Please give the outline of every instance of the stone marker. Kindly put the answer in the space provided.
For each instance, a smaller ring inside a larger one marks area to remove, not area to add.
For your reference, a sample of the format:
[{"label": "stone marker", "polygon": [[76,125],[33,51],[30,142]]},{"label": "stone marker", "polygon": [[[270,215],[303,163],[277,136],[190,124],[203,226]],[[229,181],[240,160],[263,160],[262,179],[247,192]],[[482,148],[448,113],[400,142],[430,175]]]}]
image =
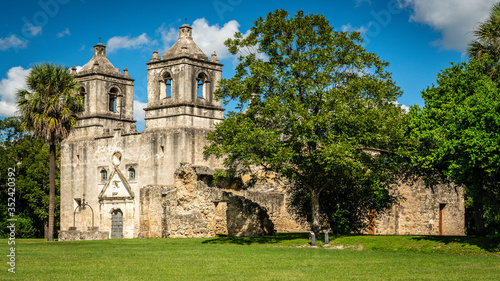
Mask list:
[{"label": "stone marker", "polygon": [[310,232],[310,234],[311,244],[310,242],[311,247],[316,247],[315,240],[316,240],[314,232]]}]

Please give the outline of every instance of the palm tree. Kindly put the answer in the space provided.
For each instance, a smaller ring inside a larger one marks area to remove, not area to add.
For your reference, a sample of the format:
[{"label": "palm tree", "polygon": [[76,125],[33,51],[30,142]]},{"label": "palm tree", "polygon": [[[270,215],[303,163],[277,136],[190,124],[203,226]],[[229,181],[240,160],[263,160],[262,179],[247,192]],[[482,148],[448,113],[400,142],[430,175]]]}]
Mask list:
[{"label": "palm tree", "polygon": [[81,96],[77,93],[78,83],[70,73],[68,68],[61,65],[47,63],[43,63],[34,66],[30,73],[26,78],[28,90],[19,90],[17,93],[17,104],[23,128],[34,133],[35,137],[43,139],[50,149],[49,176],[49,206],[48,229],[48,241],[54,241],[55,182],[56,168],[56,147],[64,138],[68,136],[70,130],[76,123],[76,112],[80,111],[83,107],[83,102]]},{"label": "palm tree", "polygon": [[492,8],[489,17],[483,22],[473,31],[474,41],[470,43],[467,49],[468,57],[478,59],[484,55],[491,55],[497,62],[500,58],[500,3],[496,3]]}]

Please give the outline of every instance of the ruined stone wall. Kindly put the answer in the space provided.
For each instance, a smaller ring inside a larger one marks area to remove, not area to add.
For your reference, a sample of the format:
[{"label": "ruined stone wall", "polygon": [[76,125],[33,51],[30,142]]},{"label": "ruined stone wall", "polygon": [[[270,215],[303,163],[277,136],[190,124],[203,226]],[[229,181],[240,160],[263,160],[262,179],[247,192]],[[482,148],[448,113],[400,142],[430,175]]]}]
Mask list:
[{"label": "ruined stone wall", "polygon": [[215,234],[226,234],[228,233],[227,224],[227,202],[224,202],[220,201],[222,202],[217,202],[215,203],[216,209],[214,219],[214,230]]},{"label": "ruined stone wall", "polygon": [[375,221],[375,234],[404,235],[465,235],[465,213],[463,188],[455,185],[441,185],[437,186],[432,189],[426,188],[423,182],[420,180],[414,183],[408,183],[400,182],[395,188],[394,192],[404,198],[399,203],[395,205],[386,213],[378,216]]},{"label": "ruined stone wall", "polygon": [[[214,171],[206,167],[200,166],[192,166],[187,163],[181,163],[175,174],[175,186],[166,186],[150,185],[142,187],[140,191],[140,228],[137,232],[139,238],[151,238],[168,237],[172,238],[183,237],[199,238],[204,237],[213,237],[218,233],[228,233],[233,236],[250,236],[267,235],[275,233],[274,227],[266,208],[246,198],[228,193],[224,196],[224,191],[216,186],[207,184]],[[260,199],[266,199],[262,195]]]},{"label": "ruined stone wall", "polygon": [[203,181],[198,181],[198,176],[193,168],[187,164],[182,164],[175,173],[176,181],[174,186],[146,186],[141,188],[140,197],[140,228],[138,237],[150,238],[165,237],[173,238],[180,237],[198,238],[205,237],[214,237],[216,233],[215,223],[216,209],[215,201],[222,196],[222,191],[216,188],[207,186]]},{"label": "ruined stone wall", "polygon": [[288,204],[286,195],[283,191],[277,190],[270,191],[250,189],[240,193],[241,195],[253,201],[266,208],[275,227],[276,231],[281,232],[305,232],[309,231],[309,226],[307,223],[303,222],[295,215],[288,210],[287,205]]},{"label": "ruined stone wall", "polygon": [[175,186],[153,186],[149,185],[140,189],[139,203],[140,209],[140,222],[136,229],[137,237],[140,238],[163,238],[163,230],[165,223],[165,217],[167,196],[173,192],[175,192]]},{"label": "ruined stone wall", "polygon": [[62,231],[60,232],[58,237],[58,241],[65,241],[86,240],[104,240],[109,238],[109,232],[105,231],[99,231],[97,227],[93,229],[91,228],[86,231],[77,230],[75,229],[71,229],[66,231]]},{"label": "ruined stone wall", "polygon": [[271,220],[266,209],[253,201],[244,197],[233,194],[229,192],[223,192],[223,199],[227,201],[227,208],[226,212],[228,236],[234,237],[245,236],[256,236],[275,235],[276,233],[273,222]]}]

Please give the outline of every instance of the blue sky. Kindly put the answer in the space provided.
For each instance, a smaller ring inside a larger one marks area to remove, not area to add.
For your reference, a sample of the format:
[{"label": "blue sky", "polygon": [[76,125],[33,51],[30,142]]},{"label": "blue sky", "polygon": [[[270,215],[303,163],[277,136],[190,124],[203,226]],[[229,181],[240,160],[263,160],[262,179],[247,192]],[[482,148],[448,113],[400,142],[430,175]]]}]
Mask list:
[{"label": "blue sky", "polygon": [[[390,63],[389,71],[393,73],[393,78],[404,93],[398,102],[406,106],[423,105],[420,91],[436,81],[436,75],[451,62],[465,61],[464,51],[471,38],[471,30],[488,15],[494,0],[399,0],[379,1],[373,0],[311,1],[212,0],[204,1],[149,1],[43,0],[37,1],[18,0],[1,2],[0,10],[0,117],[11,116],[16,112],[14,95],[17,90],[24,87],[24,77],[34,64],[47,61],[72,66],[82,66],[90,60],[93,54],[93,46],[100,41],[107,46],[108,59],[121,71],[126,66],[135,82],[135,116],[140,131],[144,126],[142,110],[146,103],[147,77],[146,65],[155,49],[163,53],[177,40],[178,27],[186,22],[193,27],[193,38],[208,56],[215,50],[223,65],[223,78],[230,78],[234,73],[234,60],[222,43],[236,31],[244,33],[252,26],[255,19],[282,7],[293,15],[300,9],[308,13],[319,13],[324,15],[336,30],[361,31],[365,39],[364,47]],[[226,109],[232,110],[232,103]]]}]

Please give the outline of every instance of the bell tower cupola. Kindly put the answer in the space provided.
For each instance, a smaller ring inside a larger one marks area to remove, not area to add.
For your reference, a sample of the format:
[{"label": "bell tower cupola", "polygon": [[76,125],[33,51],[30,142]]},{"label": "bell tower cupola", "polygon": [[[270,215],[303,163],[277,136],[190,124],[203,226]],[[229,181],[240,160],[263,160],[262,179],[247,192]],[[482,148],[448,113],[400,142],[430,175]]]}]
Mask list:
[{"label": "bell tower cupola", "polygon": [[76,79],[80,84],[79,93],[83,96],[84,102],[84,108],[82,112],[78,113],[78,123],[75,129],[84,128],[87,134],[111,134],[114,129],[123,129],[129,132],[135,132],[135,122],[133,119],[133,94],[134,81],[130,76],[126,67],[123,72],[113,66],[106,56],[106,46],[101,43],[94,45],[94,54],[90,61],[87,63],[77,72],[75,66],[72,72]]},{"label": "bell tower cupola", "polygon": [[148,99],[145,117],[146,129],[167,128],[182,128],[191,127],[203,129],[211,129],[215,123],[223,119],[223,111],[220,100],[215,100],[214,93],[221,78],[222,67],[214,51],[210,59],[207,56],[193,40],[192,33],[194,29],[190,26],[185,24],[180,27],[178,40],[161,57],[155,50],[148,65]]}]

